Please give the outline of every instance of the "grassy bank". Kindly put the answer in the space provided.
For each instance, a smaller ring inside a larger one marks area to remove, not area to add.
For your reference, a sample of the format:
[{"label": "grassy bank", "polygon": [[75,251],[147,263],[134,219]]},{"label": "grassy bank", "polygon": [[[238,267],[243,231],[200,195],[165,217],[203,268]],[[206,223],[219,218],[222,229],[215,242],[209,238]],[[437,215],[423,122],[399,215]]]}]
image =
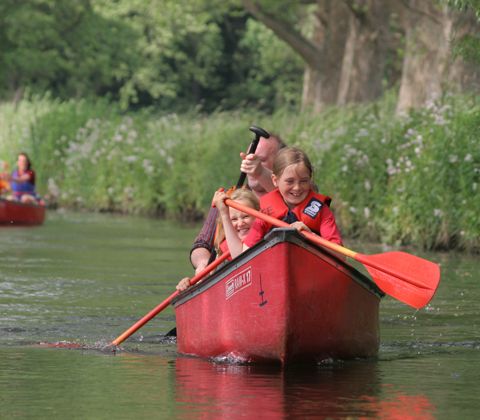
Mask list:
[{"label": "grassy bank", "polygon": [[480,196],[479,192],[480,154],[478,131],[480,124],[480,103],[478,98],[452,97],[402,117],[394,117],[392,97],[373,105],[330,110],[319,115],[281,111],[271,116],[243,111],[200,116],[194,112],[188,115],[156,115],[150,112],[122,114],[115,106],[102,101],[95,102],[79,101],[60,102],[44,97],[13,104],[0,104],[0,158],[14,163],[16,153],[22,150],[30,153],[38,175],[39,191],[59,206],[84,209],[161,215],[186,219],[200,217],[208,208],[212,192],[220,186],[230,186],[238,178],[240,150],[245,149],[253,136],[247,129],[253,123],[280,134],[291,145],[297,145],[307,150],[316,168],[315,178],[320,190],[334,197],[333,207],[344,236],[380,241],[397,246],[405,244],[431,249],[437,248],[480,250]]}]

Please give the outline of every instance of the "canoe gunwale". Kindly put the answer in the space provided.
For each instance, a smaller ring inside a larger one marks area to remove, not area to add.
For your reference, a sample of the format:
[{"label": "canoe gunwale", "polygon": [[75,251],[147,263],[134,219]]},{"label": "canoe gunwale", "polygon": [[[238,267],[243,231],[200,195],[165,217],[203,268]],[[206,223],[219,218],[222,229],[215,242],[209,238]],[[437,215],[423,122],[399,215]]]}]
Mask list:
[{"label": "canoe gunwale", "polygon": [[44,208],[45,206],[44,204],[36,203],[32,202],[26,203],[16,200],[9,200],[5,198],[1,197],[0,198],[0,202],[8,203],[9,205],[18,206],[26,208]]},{"label": "canoe gunwale", "polygon": [[371,293],[375,295],[380,299],[385,295],[371,279],[337,256],[330,251],[310,242],[298,233],[297,229],[287,228],[275,228],[266,235],[265,238],[253,247],[248,249],[238,257],[221,265],[219,269],[202,281],[185,290],[172,300],[172,304],[175,308],[190,300],[212,287],[238,268],[244,265],[261,253],[267,249],[271,248],[282,242],[288,242],[301,247],[313,253],[320,258],[340,271],[348,275],[352,280]]}]

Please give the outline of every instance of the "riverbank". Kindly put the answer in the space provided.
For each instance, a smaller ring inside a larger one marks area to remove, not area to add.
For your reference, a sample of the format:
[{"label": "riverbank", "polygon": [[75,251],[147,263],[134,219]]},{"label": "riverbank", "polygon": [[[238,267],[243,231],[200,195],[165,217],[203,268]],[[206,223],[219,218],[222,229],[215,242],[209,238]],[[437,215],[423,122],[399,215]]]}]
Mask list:
[{"label": "riverbank", "polygon": [[47,97],[0,104],[0,158],[13,164],[17,151],[26,151],[31,155],[38,177],[38,189],[52,204],[69,208],[162,216],[188,220],[201,218],[208,208],[213,191],[220,186],[230,186],[238,179],[239,151],[247,148],[253,136],[248,127],[255,124],[281,135],[288,144],[302,147],[308,152],[316,169],[315,180],[321,191],[334,197],[332,206],[344,236],[384,242],[395,246],[412,245],[428,249],[458,249],[476,251],[480,250],[480,204],[478,189],[480,174],[480,151],[478,147],[478,128],[480,124],[480,103],[478,98],[452,97],[402,117],[394,116],[395,97],[388,97],[376,104],[328,110],[319,115],[279,111],[272,115],[263,115],[251,110],[213,113],[207,116],[196,113],[160,115],[150,111],[125,114],[107,101],[90,102],[83,100],[61,102]]}]

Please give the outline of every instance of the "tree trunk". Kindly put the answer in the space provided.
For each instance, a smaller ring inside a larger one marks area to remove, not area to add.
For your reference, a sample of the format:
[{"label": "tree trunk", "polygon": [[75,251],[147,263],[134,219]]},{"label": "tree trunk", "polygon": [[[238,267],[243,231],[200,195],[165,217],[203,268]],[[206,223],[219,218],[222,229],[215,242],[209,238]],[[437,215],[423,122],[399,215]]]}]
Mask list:
[{"label": "tree trunk", "polygon": [[348,10],[341,1],[317,1],[318,7],[314,17],[314,28],[312,42],[317,48],[313,53],[320,59],[313,61],[307,62],[305,67],[302,100],[302,111],[309,108],[317,112],[322,111],[326,106],[336,104],[342,76],[342,65],[348,29]]},{"label": "tree trunk", "polygon": [[405,17],[406,45],[397,109],[397,113],[403,113],[414,107],[419,107],[437,99],[448,92],[460,92],[469,91],[480,92],[480,73],[477,66],[467,63],[460,57],[454,57],[452,53],[452,41],[459,38],[468,33],[479,30],[479,26],[474,16],[463,13],[453,12],[446,7],[439,6],[437,2],[421,0],[404,1],[406,13]]},{"label": "tree trunk", "polygon": [[[390,87],[397,80],[387,80],[387,59],[395,49],[393,40],[395,34],[391,24],[398,14],[402,15],[403,29],[405,36],[405,53],[403,61],[397,111],[402,112],[440,97],[447,92],[480,91],[480,69],[452,54],[452,41],[466,34],[478,34],[480,25],[474,15],[452,11],[435,0],[310,0],[316,5],[314,17],[315,21],[312,38],[308,39],[294,29],[293,24],[268,11],[268,2],[263,3],[259,0],[242,0],[245,8],[268,27],[305,60],[304,82],[302,102],[303,107],[319,111],[330,105],[343,105],[351,103],[373,101],[382,95],[385,80]],[[392,74],[395,79],[396,70]]]},{"label": "tree trunk", "polygon": [[391,9],[389,1],[370,0],[356,1],[338,1],[328,2],[317,0],[317,23],[312,41],[318,48],[317,54],[321,57],[321,66],[313,67],[307,63],[305,72],[302,104],[304,108],[310,107],[317,111],[321,111],[325,106],[334,105],[344,105],[352,103],[373,101],[381,96],[383,92],[383,79],[385,71],[385,60],[390,43],[388,27]]},{"label": "tree trunk", "polygon": [[349,16],[348,35],[345,46],[342,67],[342,72],[336,104],[343,105],[353,102],[368,102],[379,98],[383,92],[382,82],[384,77],[387,52],[390,44],[388,27],[391,9],[388,1],[355,1],[356,10],[352,8]]},{"label": "tree trunk", "polygon": [[295,30],[291,24],[272,14],[258,1],[242,0],[246,9],[297,52],[305,62],[304,82],[302,104],[303,109],[310,108],[317,112],[330,105],[343,105],[354,102],[370,101],[378,98],[383,92],[382,85],[385,67],[385,57],[389,44],[388,27],[391,10],[391,0],[315,0],[316,8],[313,35],[311,39],[307,39]]}]

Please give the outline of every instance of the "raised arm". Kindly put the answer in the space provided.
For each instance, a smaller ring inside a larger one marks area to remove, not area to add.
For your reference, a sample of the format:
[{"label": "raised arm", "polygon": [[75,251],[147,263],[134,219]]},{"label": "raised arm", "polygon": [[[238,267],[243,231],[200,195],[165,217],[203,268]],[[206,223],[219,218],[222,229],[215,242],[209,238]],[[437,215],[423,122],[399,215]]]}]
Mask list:
[{"label": "raised arm", "polygon": [[271,170],[265,167],[262,163],[260,156],[253,154],[246,154],[241,151],[240,156],[242,159],[240,170],[248,175],[249,180],[249,184],[256,184],[260,185],[265,192],[272,191],[275,187],[273,184],[271,176],[272,172]]}]

